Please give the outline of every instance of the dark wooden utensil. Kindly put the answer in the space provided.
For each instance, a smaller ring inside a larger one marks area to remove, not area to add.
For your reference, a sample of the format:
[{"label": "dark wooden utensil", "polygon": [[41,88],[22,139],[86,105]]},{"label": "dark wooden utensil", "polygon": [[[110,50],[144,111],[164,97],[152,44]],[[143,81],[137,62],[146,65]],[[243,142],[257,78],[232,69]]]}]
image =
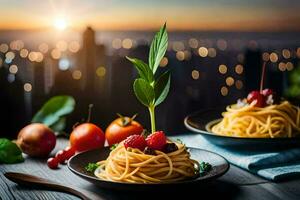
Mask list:
[{"label": "dark wooden utensil", "polygon": [[[6,172],[4,175],[6,178],[16,183],[21,185],[37,187],[50,190],[64,192],[75,195],[76,196],[84,200],[90,200],[93,199],[86,196],[86,195],[79,191],[74,189],[49,180],[45,179],[35,176],[27,174],[22,173],[10,172]],[[100,197],[96,198],[99,199],[99,198]]]}]

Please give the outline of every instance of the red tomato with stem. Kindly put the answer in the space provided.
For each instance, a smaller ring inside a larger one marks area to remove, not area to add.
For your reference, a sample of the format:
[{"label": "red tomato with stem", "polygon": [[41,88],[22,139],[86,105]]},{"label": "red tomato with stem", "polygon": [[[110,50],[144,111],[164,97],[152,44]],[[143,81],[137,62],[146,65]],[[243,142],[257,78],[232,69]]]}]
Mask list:
[{"label": "red tomato with stem", "polygon": [[118,114],[120,117],[113,121],[107,128],[105,132],[105,136],[107,140],[109,145],[114,145],[112,144],[118,143],[126,139],[128,136],[133,135],[138,135],[142,133],[143,132],[143,128],[141,124],[134,120],[136,116],[135,114],[132,118],[128,117],[125,117],[119,114]]},{"label": "red tomato with stem", "polygon": [[84,123],[75,127],[70,136],[70,140],[71,146],[75,150],[79,152],[85,151],[93,149],[102,147],[104,146],[105,138],[104,132],[97,126],[95,124],[89,123]]}]

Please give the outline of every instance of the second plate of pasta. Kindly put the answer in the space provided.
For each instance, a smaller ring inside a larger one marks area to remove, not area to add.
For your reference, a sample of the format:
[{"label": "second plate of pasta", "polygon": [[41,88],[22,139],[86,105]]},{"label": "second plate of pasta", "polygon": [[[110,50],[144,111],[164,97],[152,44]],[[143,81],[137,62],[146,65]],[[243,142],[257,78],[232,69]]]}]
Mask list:
[{"label": "second plate of pasta", "polygon": [[[272,149],[296,147],[300,146],[299,128],[299,111],[292,105],[287,102],[283,102],[283,103],[267,109],[261,109],[250,106],[241,108],[235,107],[233,106],[225,108],[209,109],[204,109],[187,116],[184,121],[185,127],[193,132],[201,134],[204,137],[211,143],[228,148],[266,150]],[[272,115],[268,115],[271,111]]]}]

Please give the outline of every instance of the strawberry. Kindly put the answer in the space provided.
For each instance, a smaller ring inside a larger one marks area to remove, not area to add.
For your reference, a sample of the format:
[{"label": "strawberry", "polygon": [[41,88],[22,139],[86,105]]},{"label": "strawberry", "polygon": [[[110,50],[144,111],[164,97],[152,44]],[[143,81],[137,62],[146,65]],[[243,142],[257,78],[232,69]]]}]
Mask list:
[{"label": "strawberry", "polygon": [[136,148],[142,151],[144,150],[147,144],[143,136],[141,135],[130,135],[132,136],[127,137],[124,142],[124,145],[127,150],[128,147],[135,148]]},{"label": "strawberry", "polygon": [[151,134],[146,138],[147,146],[155,150],[159,150],[162,151],[166,143],[166,137],[163,131],[158,131],[156,132],[155,132]]}]

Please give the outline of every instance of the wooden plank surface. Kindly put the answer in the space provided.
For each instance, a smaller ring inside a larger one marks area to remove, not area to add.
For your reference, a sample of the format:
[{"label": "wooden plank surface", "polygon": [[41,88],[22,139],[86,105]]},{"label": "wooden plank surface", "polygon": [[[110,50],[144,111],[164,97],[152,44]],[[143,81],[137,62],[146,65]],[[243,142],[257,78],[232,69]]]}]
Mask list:
[{"label": "wooden plank surface", "polygon": [[[79,199],[75,196],[59,192],[48,191],[16,185],[16,184],[6,179],[3,174],[8,171],[27,173],[35,175],[58,182],[59,183],[81,189],[89,196],[93,196],[93,199],[156,199],[163,194],[154,192],[146,193],[126,192],[103,190],[78,177],[68,170],[66,165],[61,166],[59,170],[49,170],[46,164],[46,160],[26,158],[24,163],[9,165],[0,165],[0,196],[2,200],[21,199],[64,199],[68,200]],[[246,171],[231,165],[231,167],[227,174],[215,181],[207,185],[196,185],[188,189],[175,188],[171,191],[165,191],[167,195],[174,195],[178,198],[182,197],[187,199],[187,193],[190,196],[204,196],[209,194],[213,200],[216,196],[222,196],[226,199],[288,199],[286,200],[300,199],[300,179],[296,180],[279,183],[273,183],[253,175]],[[53,153],[67,145],[67,140],[63,139],[59,139],[56,148]]]}]

